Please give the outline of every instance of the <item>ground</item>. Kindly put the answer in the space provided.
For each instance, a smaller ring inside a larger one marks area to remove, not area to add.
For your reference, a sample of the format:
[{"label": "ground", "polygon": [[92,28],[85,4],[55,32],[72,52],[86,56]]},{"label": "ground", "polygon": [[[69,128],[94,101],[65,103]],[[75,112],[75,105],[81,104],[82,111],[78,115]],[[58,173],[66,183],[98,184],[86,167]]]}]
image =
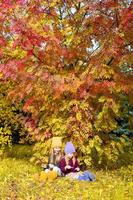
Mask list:
[{"label": "ground", "polygon": [[69,200],[128,200],[133,200],[133,165],[128,165],[115,170],[95,170],[90,169],[96,176],[97,180],[94,182],[71,181],[65,178],[59,178],[52,182],[45,182],[39,181],[36,177],[37,174],[40,173],[41,169],[29,162],[28,157],[30,154],[30,149],[24,150],[22,155],[22,147],[20,152],[17,147],[15,151],[15,156],[3,158],[0,162],[0,200]]}]

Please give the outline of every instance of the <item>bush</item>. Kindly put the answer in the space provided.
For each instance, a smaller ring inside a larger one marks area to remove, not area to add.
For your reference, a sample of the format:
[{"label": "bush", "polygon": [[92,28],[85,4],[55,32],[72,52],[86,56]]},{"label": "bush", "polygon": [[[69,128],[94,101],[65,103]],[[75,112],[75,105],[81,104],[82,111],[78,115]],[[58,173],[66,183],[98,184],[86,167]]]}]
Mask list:
[{"label": "bush", "polygon": [[119,164],[122,163],[122,159],[125,154],[127,151],[128,148],[128,153],[132,154],[132,152],[133,152],[131,148],[132,146],[132,142],[129,138],[125,136],[110,138],[111,139],[107,141],[105,145],[104,141],[99,136],[95,136],[92,140],[91,138],[86,145],[80,147],[79,149],[82,153],[80,160],[82,165],[85,165],[89,167],[106,168],[113,168],[118,167]]},{"label": "bush", "polygon": [[[33,135],[35,135],[36,142],[34,150],[35,152],[33,160],[38,163],[47,162],[47,158],[50,150],[51,140],[53,136],[63,136],[63,147],[65,142],[71,140],[74,144],[77,150],[80,160],[81,165],[88,167],[92,166],[99,167],[108,167],[110,168],[116,166],[119,162],[119,157],[125,153],[127,148],[131,147],[131,140],[124,134],[116,134],[112,131],[118,126],[116,119],[129,114],[124,111],[122,102],[118,104],[114,103],[111,99],[100,97],[98,101],[90,98],[91,103],[98,107],[97,112],[94,114],[88,102],[83,100],[82,101],[74,100],[69,99],[61,101],[55,101],[53,106],[55,109],[57,105],[60,104],[60,108],[56,109],[56,113],[49,113],[47,105],[42,107],[40,115],[40,120],[38,124],[38,130],[33,131]],[[113,105],[110,109],[107,105]],[[47,112],[50,115],[46,115]],[[123,101],[125,102],[125,98]]]},{"label": "bush", "polygon": [[[101,139],[99,135],[95,136],[83,145],[79,145],[75,142],[75,147],[77,148],[78,156],[80,163],[81,166],[84,170],[84,167],[103,168],[115,168],[122,164],[125,159],[126,152],[128,151],[128,158],[132,156],[130,155],[133,154],[132,147],[132,141],[126,136],[125,136],[110,138],[105,145],[104,140]],[[50,151],[51,143],[51,139],[49,139],[44,142],[39,142],[35,144],[34,149],[34,153],[32,158],[31,161],[33,161],[37,164],[47,163],[48,161],[48,156]],[[133,162],[133,160],[129,159],[128,162],[129,163]],[[64,144],[63,142],[63,146],[62,151],[64,148],[65,142]]]},{"label": "bush", "polygon": [[12,143],[18,143],[21,137],[25,132],[24,125],[23,127],[22,121],[20,117],[21,116],[20,113],[22,105],[20,104],[13,104],[7,97],[8,92],[9,88],[13,87],[11,83],[9,83],[9,82],[5,84],[0,82],[0,120],[0,146],[3,150],[6,145],[11,146]]}]

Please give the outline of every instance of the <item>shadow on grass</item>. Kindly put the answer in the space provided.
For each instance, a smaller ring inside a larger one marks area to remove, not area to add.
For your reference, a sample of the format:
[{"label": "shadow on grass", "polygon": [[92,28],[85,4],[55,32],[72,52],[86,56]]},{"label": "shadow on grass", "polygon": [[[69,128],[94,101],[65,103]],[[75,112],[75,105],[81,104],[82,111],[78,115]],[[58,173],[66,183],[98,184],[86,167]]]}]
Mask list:
[{"label": "shadow on grass", "polygon": [[33,155],[33,145],[28,145],[16,144],[18,145],[13,145],[11,149],[7,148],[5,149],[3,157],[5,158],[6,157],[18,159],[30,159]]}]

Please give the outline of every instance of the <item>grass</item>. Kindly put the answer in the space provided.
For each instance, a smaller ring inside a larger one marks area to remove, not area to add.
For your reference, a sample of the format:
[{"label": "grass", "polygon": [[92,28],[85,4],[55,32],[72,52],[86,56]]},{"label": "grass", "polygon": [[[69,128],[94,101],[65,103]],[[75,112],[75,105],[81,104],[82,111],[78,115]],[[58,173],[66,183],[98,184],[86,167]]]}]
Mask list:
[{"label": "grass", "polygon": [[41,170],[40,168],[34,165],[27,160],[31,155],[31,147],[20,146],[22,147],[15,146],[10,156],[5,158],[0,161],[0,200],[44,200],[90,200],[133,200],[133,166],[129,165],[124,167],[122,167],[116,170],[100,170],[98,171],[94,170],[90,170],[95,174],[97,179],[96,182],[91,183],[89,182],[75,181],[69,180],[65,178],[59,178],[52,182],[41,182],[37,179],[35,179],[35,174],[40,172]]}]

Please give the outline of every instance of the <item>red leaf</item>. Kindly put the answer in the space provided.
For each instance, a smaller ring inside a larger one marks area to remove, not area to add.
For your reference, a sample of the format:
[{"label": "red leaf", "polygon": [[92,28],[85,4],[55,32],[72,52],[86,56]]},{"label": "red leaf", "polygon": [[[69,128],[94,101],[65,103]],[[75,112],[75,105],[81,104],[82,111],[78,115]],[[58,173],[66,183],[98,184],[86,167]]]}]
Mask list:
[{"label": "red leaf", "polygon": [[0,46],[5,46],[6,44],[6,40],[2,37],[0,37]]},{"label": "red leaf", "polygon": [[24,105],[23,109],[26,110],[27,110],[28,107],[31,106],[34,100],[33,97],[29,99],[28,99]]}]

